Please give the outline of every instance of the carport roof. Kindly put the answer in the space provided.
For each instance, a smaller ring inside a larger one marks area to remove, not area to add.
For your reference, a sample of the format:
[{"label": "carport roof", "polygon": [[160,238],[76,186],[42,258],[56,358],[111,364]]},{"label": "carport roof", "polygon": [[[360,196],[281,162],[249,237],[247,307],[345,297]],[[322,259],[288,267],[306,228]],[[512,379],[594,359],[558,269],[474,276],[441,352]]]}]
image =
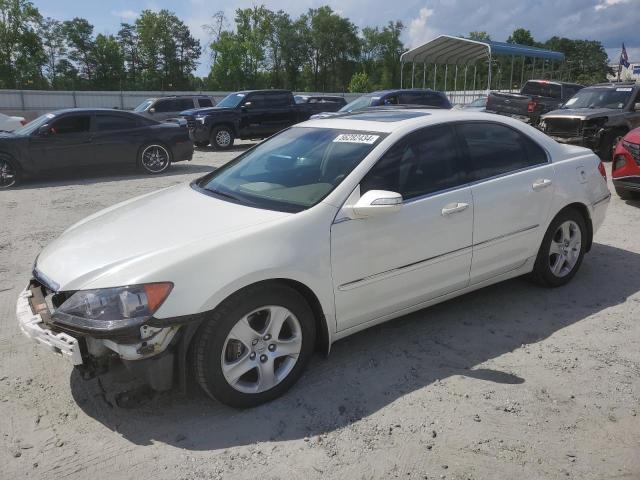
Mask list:
[{"label": "carport roof", "polygon": [[402,54],[401,63],[414,63],[467,64],[491,56],[497,55],[520,56],[560,61],[564,61],[564,54],[558,52],[524,45],[491,41],[480,41],[446,35],[442,35],[422,45],[412,49]]}]

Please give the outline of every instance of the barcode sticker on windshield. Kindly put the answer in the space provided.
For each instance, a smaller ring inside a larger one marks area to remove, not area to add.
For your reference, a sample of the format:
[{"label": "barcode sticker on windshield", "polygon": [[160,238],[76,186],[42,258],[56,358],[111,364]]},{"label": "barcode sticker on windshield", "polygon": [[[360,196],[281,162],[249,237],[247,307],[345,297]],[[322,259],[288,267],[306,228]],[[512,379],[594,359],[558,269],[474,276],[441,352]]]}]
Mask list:
[{"label": "barcode sticker on windshield", "polygon": [[371,144],[375,143],[379,136],[380,135],[356,134],[340,134],[332,141],[335,143],[350,143]]}]

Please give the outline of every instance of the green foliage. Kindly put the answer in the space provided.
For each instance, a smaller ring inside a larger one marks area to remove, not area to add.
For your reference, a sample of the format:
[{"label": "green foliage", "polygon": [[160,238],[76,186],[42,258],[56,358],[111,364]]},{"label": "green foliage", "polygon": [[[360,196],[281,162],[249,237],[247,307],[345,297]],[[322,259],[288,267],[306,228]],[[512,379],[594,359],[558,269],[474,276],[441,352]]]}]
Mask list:
[{"label": "green foliage", "polygon": [[[401,37],[404,27],[400,21],[361,29],[328,6],[314,7],[295,19],[283,11],[273,11],[262,5],[237,9],[230,29],[222,10],[213,15],[213,24],[205,27],[213,38],[210,45],[212,65],[207,78],[193,77],[202,51],[199,41],[193,37],[187,25],[172,12],[144,10],[133,23],[123,23],[117,34],[94,34],[94,27],[86,19],[78,18],[63,21],[42,17],[31,0],[0,0],[0,88],[107,89],[183,90],[198,89],[232,90],[255,88],[286,88],[296,91],[367,91],[400,86],[400,57],[405,50]],[[507,42],[558,50],[565,54],[566,62],[562,69],[546,61],[544,76],[588,84],[605,80],[608,72],[607,57],[601,42],[554,37],[544,42],[536,42],[529,30],[518,28],[508,37]],[[520,72],[524,71],[524,79],[543,76],[541,61],[515,59],[513,85],[510,85],[511,57],[492,58],[492,88],[519,88]],[[433,66],[416,65],[413,84],[433,86]],[[488,61],[475,64],[477,89],[487,85]],[[467,38],[486,41],[491,39],[485,30],[468,33]],[[437,69],[436,88],[444,89],[444,65]],[[453,68],[449,68],[447,88],[453,88]],[[404,70],[405,86],[411,82],[411,71]],[[463,72],[459,68],[458,86],[460,89]]]},{"label": "green foliage", "polygon": [[363,72],[359,73],[356,73],[353,75],[349,84],[349,92],[354,93],[367,93],[371,91],[371,87],[368,75]]}]

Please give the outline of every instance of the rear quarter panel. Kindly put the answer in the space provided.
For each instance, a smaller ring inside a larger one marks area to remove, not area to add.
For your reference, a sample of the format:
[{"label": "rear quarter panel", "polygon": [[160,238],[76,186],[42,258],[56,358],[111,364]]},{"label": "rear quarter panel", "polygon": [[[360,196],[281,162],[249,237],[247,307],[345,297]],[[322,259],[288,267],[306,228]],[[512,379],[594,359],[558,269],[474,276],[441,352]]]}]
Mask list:
[{"label": "rear quarter panel", "polygon": [[587,208],[590,215],[594,234],[603,222],[610,194],[606,181],[599,172],[598,167],[600,163],[599,157],[590,150],[585,148],[565,145],[561,146],[560,153],[554,159],[553,163],[557,180],[553,204],[550,215],[549,222],[556,216],[558,212],[571,203],[583,203]]}]

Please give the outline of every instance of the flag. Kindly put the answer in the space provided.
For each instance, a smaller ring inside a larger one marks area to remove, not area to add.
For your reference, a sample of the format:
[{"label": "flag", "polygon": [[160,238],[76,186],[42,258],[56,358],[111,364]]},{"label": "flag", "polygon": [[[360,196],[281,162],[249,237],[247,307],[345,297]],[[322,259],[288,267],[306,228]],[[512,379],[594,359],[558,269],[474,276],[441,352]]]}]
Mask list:
[{"label": "flag", "polygon": [[619,63],[619,65],[626,67],[624,68],[629,68],[630,64],[628,58],[628,57],[624,43],[622,43],[622,49],[620,58]]}]

